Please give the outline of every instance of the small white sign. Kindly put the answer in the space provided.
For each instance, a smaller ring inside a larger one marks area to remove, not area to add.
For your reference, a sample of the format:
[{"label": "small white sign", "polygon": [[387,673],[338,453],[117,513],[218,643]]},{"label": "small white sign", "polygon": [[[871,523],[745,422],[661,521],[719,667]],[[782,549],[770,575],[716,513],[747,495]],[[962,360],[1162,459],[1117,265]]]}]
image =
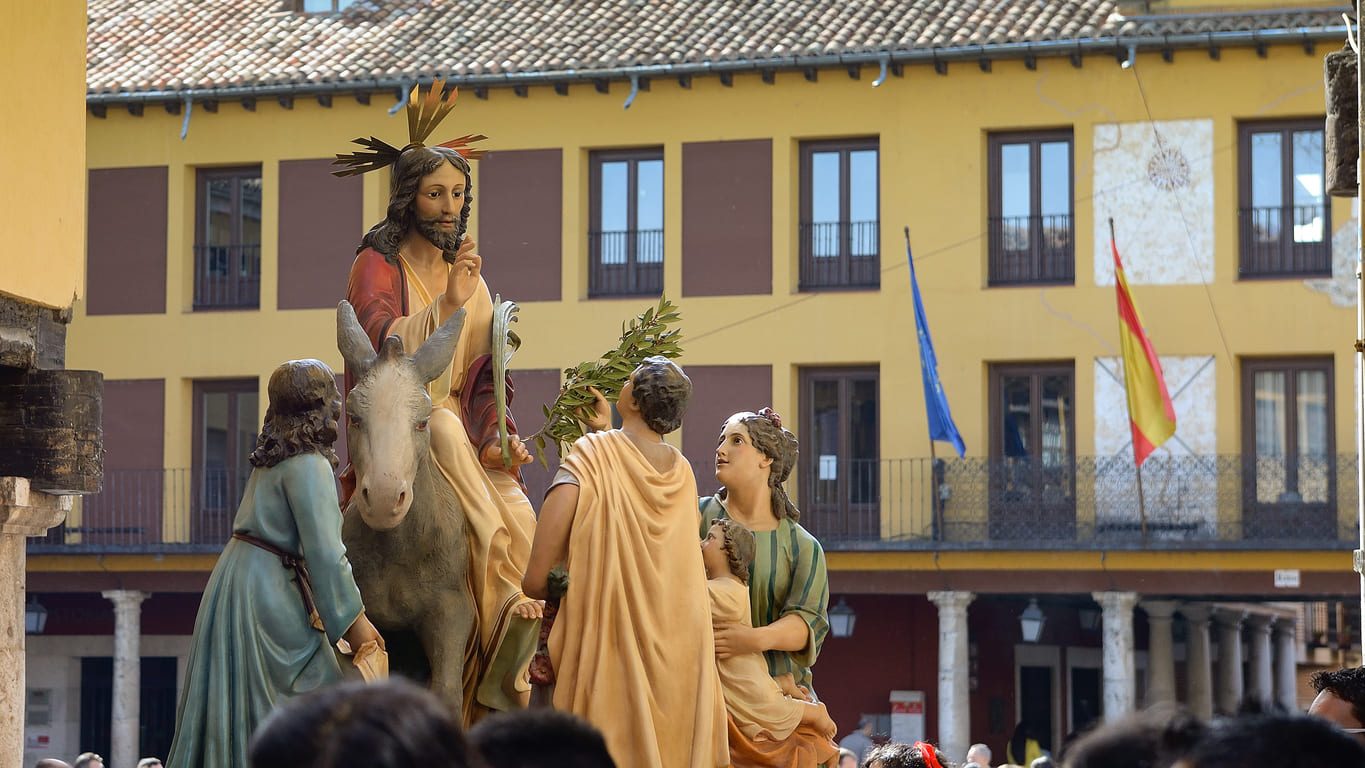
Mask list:
[{"label": "small white sign", "polygon": [[1297,569],[1278,569],[1274,571],[1274,588],[1300,588],[1300,571]]},{"label": "small white sign", "polygon": [[818,467],[818,479],[823,481],[828,480],[837,480],[838,472],[838,459],[837,455],[820,455]]}]

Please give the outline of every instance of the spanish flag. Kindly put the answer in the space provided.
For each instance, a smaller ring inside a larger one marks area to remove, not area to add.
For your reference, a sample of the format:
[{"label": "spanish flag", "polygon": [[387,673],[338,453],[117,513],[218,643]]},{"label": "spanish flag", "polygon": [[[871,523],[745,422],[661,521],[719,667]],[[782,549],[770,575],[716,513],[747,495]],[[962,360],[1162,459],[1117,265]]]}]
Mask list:
[{"label": "spanish flag", "polygon": [[1114,257],[1121,351],[1124,362],[1125,384],[1133,442],[1135,462],[1138,468],[1152,452],[1176,432],[1176,416],[1157,355],[1144,330],[1140,315],[1131,294],[1112,232],[1111,219],[1111,246]]}]

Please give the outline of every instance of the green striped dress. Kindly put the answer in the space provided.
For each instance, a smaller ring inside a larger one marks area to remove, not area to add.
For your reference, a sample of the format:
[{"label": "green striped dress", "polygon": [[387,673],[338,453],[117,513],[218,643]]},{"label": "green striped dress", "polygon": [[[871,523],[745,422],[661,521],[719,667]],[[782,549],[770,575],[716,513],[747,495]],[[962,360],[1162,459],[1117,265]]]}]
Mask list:
[{"label": "green striped dress", "polygon": [[[825,557],[819,542],[795,521],[783,518],[775,530],[755,532],[756,548],[749,586],[753,626],[766,626],[789,614],[799,615],[807,625],[809,635],[805,647],[798,652],[770,651],[764,652],[771,676],[792,673],[797,683],[813,690],[811,668],[828,633],[828,586]],[[701,514],[700,535],[704,538],[715,518],[728,518],[728,513],[720,500],[714,497],[702,497],[699,504]]]}]

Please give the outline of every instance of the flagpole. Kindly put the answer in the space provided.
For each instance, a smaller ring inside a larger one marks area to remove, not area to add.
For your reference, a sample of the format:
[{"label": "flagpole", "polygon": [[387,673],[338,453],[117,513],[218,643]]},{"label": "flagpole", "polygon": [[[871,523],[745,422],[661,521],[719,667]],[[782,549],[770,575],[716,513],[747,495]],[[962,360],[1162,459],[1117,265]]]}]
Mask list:
[{"label": "flagpole", "polygon": [[[1145,513],[1145,502],[1142,483],[1141,468],[1141,463],[1136,462],[1136,472],[1137,488],[1139,504],[1141,533],[1142,539],[1145,545],[1147,539],[1147,527]],[[1111,243],[1116,243],[1116,236],[1113,216],[1109,217],[1108,222],[1111,233]],[[1125,379],[1130,374],[1125,366]],[[1136,451],[1136,442],[1133,449]]]}]

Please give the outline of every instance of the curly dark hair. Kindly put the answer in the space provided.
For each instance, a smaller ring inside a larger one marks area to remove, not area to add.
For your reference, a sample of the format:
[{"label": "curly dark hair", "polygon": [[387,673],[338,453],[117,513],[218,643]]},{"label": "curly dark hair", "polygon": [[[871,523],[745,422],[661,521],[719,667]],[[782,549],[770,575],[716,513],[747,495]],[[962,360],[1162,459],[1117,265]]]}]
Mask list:
[{"label": "curly dark hair", "polygon": [[749,583],[751,565],[755,556],[756,544],[753,532],[741,523],[728,518],[716,518],[711,525],[722,527],[722,541],[730,572],[744,584]]},{"label": "curly dark hair", "polygon": [[254,467],[272,467],[293,456],[314,452],[322,454],[335,468],[339,463],[333,447],[338,435],[341,402],[334,375],[330,368],[319,360],[304,359],[285,362],[271,374],[268,386],[269,404],[261,431],[249,460]]},{"label": "curly dark hair", "polygon": [[652,356],[646,358],[631,375],[633,396],[647,426],[653,431],[661,435],[671,433],[680,427],[692,393],[691,381],[679,366],[663,356]]},{"label": "curly dark hair", "polygon": [[1328,692],[1351,705],[1353,717],[1365,726],[1365,667],[1352,667],[1335,670],[1323,670],[1314,674],[1310,681],[1315,693]]},{"label": "curly dark hair", "polygon": [[[414,203],[421,180],[439,168],[443,162],[448,162],[464,173],[466,185],[461,212],[454,231],[454,242],[459,243],[466,233],[473,199],[471,169],[469,163],[455,150],[444,147],[414,147],[404,150],[392,166],[390,196],[385,219],[374,226],[364,237],[356,253],[371,248],[383,255],[388,263],[397,265],[399,246],[415,223]],[[443,257],[447,263],[453,263],[457,255],[456,251],[444,251]]]},{"label": "curly dark hair", "polygon": [[[765,407],[758,412],[742,412],[730,417],[727,422],[736,418],[747,429],[751,444],[772,461],[769,470],[769,486],[773,513],[779,520],[785,517],[797,522],[801,516],[799,510],[790,499],[783,486],[793,470],[799,456],[799,444],[794,434],[781,426],[781,417],[770,408]],[[728,492],[722,487],[717,495],[724,500]]]},{"label": "curly dark hair", "polygon": [[[934,768],[922,752],[918,744],[913,745],[893,742],[874,747],[865,757],[862,766],[865,768],[879,762],[882,768]],[[953,768],[951,763],[935,754],[935,763],[942,768]]]}]

